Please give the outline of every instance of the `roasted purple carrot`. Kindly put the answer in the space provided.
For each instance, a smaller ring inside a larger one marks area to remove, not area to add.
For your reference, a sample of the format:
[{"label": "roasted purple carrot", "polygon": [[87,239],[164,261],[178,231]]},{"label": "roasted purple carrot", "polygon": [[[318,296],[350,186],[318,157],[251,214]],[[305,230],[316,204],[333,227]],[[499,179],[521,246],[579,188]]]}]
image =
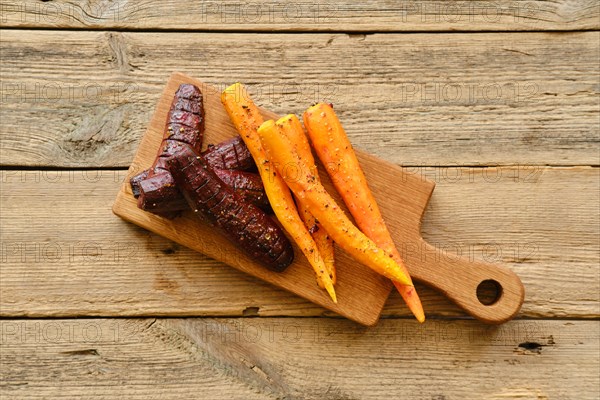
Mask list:
[{"label": "roasted purple carrot", "polygon": [[178,153],[166,161],[166,166],[171,172],[175,182],[191,208],[223,230],[229,240],[236,244],[251,256],[272,270],[278,272],[282,271],[292,263],[294,255],[291,244],[279,226],[267,215],[257,207],[242,198],[236,193],[217,176],[206,160],[199,156],[189,147],[182,147]]},{"label": "roasted purple carrot", "polygon": [[139,186],[140,182],[147,178],[149,174],[150,170],[145,170],[129,179],[132,192],[135,198],[138,198],[140,194],[140,190]]},{"label": "roasted purple carrot", "polygon": [[167,159],[177,152],[182,146],[187,145],[191,146],[196,152],[200,152],[202,143],[204,128],[204,111],[202,94],[199,88],[190,84],[181,84],[176,92],[168,115],[162,143],[159,149],[157,157],[154,164],[150,170],[149,177],[161,171],[166,169],[165,163]]},{"label": "roasted purple carrot", "polygon": [[207,149],[201,154],[209,164],[214,168],[226,170],[232,170],[253,171],[257,169],[253,158],[241,137],[237,136],[233,138],[217,144],[209,144]]},{"label": "roasted purple carrot", "polygon": [[[165,171],[140,181],[136,186],[138,191],[141,195],[138,201],[142,209],[165,216],[167,214],[175,216],[176,213],[182,210],[188,209],[188,205],[176,185],[169,171]],[[213,168],[214,172],[224,183],[228,185],[241,197],[267,212],[271,210],[260,176],[255,173],[240,171],[216,169]]]},{"label": "roasted purple carrot", "polygon": [[[224,183],[228,185],[238,194],[244,199],[252,203],[264,211],[268,212],[272,211],[269,201],[266,195],[262,180],[257,173],[242,171],[217,169],[213,168],[215,173]],[[208,164],[212,166],[209,162]]]},{"label": "roasted purple carrot", "polygon": [[[262,183],[258,176],[250,175],[246,173],[229,173],[225,170],[236,170],[247,171],[256,169],[254,161],[242,139],[239,136],[211,146],[201,154],[216,171],[218,175],[227,182],[232,182],[237,185],[235,189],[243,197],[249,200],[265,211],[270,211],[270,205],[266,197]],[[174,186],[173,177],[165,176],[171,173],[163,169],[164,157],[160,162],[158,171],[151,175],[149,170],[144,171],[130,179],[130,183],[134,197],[138,198],[143,191],[142,199],[138,200],[138,205],[141,209],[162,215],[167,218],[174,218],[179,211],[187,208],[187,204]],[[169,154],[182,144],[168,140],[161,154]],[[144,189],[139,188],[144,180]]]}]

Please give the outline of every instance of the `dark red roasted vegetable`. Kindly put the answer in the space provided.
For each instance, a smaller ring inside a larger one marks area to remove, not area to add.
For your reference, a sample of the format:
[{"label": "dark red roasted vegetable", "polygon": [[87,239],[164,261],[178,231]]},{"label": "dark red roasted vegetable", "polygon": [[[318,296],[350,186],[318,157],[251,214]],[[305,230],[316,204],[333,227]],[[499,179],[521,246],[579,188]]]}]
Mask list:
[{"label": "dark red roasted vegetable", "polygon": [[251,171],[256,170],[256,165],[249,151],[241,137],[238,136],[215,145],[210,144],[207,150],[202,153],[202,155],[213,168],[229,170],[236,170]]},{"label": "dark red roasted vegetable", "polygon": [[[254,161],[245,144],[242,139],[238,136],[215,145],[209,144],[208,149],[201,153],[201,154],[213,168],[224,170],[235,170],[248,171],[256,169]],[[145,170],[130,179],[130,183],[134,197],[140,196],[139,182],[147,178],[149,174],[149,170]]]},{"label": "dark red roasted vegetable", "polygon": [[[182,210],[189,209],[187,203],[176,186],[170,172],[165,171],[140,181],[136,185],[137,190],[140,195],[138,201],[138,206],[147,211],[160,214],[177,212]],[[214,169],[215,174],[226,184],[230,186],[234,191],[244,199],[252,203],[268,213],[271,209],[263,185],[259,174],[241,171]]]},{"label": "dark red roasted vegetable", "polygon": [[171,172],[176,183],[191,208],[199,213],[220,228],[232,242],[236,244],[251,256],[272,270],[280,272],[290,265],[294,257],[292,246],[280,227],[264,212],[237,194],[216,175],[206,160],[199,156],[189,147],[183,147],[175,156],[167,160],[166,166]]},{"label": "dark red roasted vegetable", "polygon": [[[196,152],[201,150],[204,127],[204,111],[202,94],[199,88],[191,84],[181,84],[175,94],[167,118],[163,139],[154,163],[143,180],[151,178],[162,172],[168,172],[165,165],[166,160],[174,154],[183,146],[190,145]],[[156,202],[152,199],[146,199],[141,191],[142,173],[134,177],[130,182],[134,196],[139,194],[138,207],[144,209],[148,205],[153,206]],[[154,195],[178,189],[168,187],[164,188],[157,186],[165,182],[165,177],[161,177],[146,184],[148,188],[152,187]],[[169,219],[178,216],[178,211],[161,211],[157,208],[151,211]],[[166,181],[173,180],[169,176]]]},{"label": "dark red roasted vegetable", "polygon": [[175,217],[179,211],[188,209],[187,203],[178,189],[172,176],[169,171],[163,171],[154,175],[139,182],[138,187],[140,194],[138,201],[138,207],[144,210],[159,214],[171,214]]},{"label": "dark red roasted vegetable", "polygon": [[134,197],[137,198],[139,197],[140,193],[139,183],[148,177],[150,170],[145,170],[140,173],[130,178],[130,184]]},{"label": "dark red roasted vegetable", "polygon": [[166,169],[165,163],[167,158],[171,157],[183,145],[190,145],[196,152],[200,152],[201,148],[205,124],[203,101],[202,93],[199,88],[191,84],[181,84],[175,94],[167,118],[163,140],[159,149],[157,157],[154,164],[150,170],[149,177],[161,171]]},{"label": "dark red roasted vegetable", "polygon": [[257,173],[242,171],[217,169],[213,168],[215,173],[224,183],[228,185],[239,195],[246,200],[252,203],[266,212],[272,211],[260,175]]}]

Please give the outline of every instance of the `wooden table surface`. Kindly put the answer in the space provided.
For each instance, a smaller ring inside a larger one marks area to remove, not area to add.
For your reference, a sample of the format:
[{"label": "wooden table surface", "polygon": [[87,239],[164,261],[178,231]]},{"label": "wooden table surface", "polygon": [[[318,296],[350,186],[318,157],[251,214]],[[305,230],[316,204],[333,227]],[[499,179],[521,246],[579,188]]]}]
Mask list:
[{"label": "wooden table surface", "polygon": [[[600,116],[599,95],[600,7],[598,1],[395,2],[390,0],[310,2],[68,1],[1,0],[1,126],[0,397],[4,399],[182,399],[596,399],[600,396],[599,215]],[[438,182],[421,229],[425,238],[443,249],[505,265],[520,274],[528,294],[517,319],[496,328],[478,323],[431,289],[418,285],[429,320],[423,326],[414,321],[396,292],[389,298],[379,325],[367,329],[117,218],[110,208],[165,83],[172,71],[180,71],[222,88],[237,80],[247,84],[259,104],[278,113],[299,112],[318,100],[333,100],[354,145]]]}]

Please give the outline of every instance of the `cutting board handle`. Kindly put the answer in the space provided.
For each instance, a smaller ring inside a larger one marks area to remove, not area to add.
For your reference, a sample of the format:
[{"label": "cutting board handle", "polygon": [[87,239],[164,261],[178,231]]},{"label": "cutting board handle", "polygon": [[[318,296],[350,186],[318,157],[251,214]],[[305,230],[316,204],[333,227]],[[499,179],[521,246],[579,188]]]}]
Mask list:
[{"label": "cutting board handle", "polygon": [[[521,308],[524,298],[524,287],[518,276],[508,268],[493,264],[471,259],[441,250],[421,239],[420,251],[412,252],[406,259],[407,265],[413,277],[418,280],[437,289],[474,317],[487,323],[498,324],[506,322],[515,316]],[[485,305],[478,297],[478,289],[479,285],[496,288],[497,297],[484,299]]]}]

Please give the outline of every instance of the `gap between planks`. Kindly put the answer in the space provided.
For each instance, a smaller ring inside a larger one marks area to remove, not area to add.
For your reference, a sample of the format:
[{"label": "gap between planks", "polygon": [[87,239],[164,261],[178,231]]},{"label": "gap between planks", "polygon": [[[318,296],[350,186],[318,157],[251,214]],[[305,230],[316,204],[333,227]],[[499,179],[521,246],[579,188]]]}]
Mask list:
[{"label": "gap between planks", "polygon": [[353,30],[325,30],[321,31],[299,30],[270,30],[266,29],[262,30],[256,30],[234,29],[230,30],[214,29],[215,30],[191,29],[187,30],[181,29],[164,29],[156,28],[152,29],[144,28],[137,29],[133,28],[101,28],[95,29],[91,28],[63,27],[37,27],[33,26],[19,27],[4,26],[0,29],[8,31],[53,31],[86,32],[145,33],[179,33],[183,34],[196,33],[200,34],[204,33],[217,34],[263,34],[274,35],[297,34],[316,35],[339,34],[344,34],[352,36],[388,35],[399,34],[403,35],[422,34],[510,34],[518,33],[523,34],[550,33],[555,33],[600,32],[600,28],[568,29],[538,30],[504,30],[500,31],[496,30],[415,30],[408,31],[396,30],[369,31]]}]

